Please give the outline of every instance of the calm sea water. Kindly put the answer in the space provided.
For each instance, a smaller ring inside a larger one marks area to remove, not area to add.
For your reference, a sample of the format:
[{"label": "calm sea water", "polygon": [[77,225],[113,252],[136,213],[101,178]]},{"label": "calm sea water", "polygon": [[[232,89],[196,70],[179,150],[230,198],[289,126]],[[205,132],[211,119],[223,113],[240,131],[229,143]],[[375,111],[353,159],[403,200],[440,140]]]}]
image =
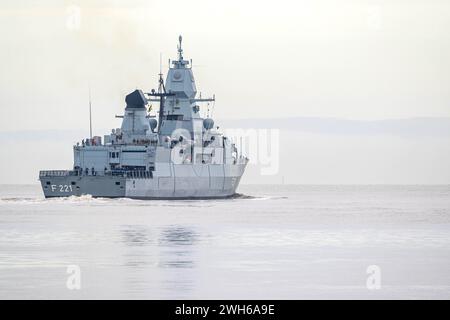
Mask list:
[{"label": "calm sea water", "polygon": [[[450,298],[450,186],[241,186],[239,192],[248,196],[229,200],[189,201],[142,201],[126,199],[93,199],[89,197],[44,200],[38,186],[0,186],[0,298],[65,299],[135,298],[140,299],[307,299],[311,298],[380,299]],[[79,266],[81,288],[76,290],[67,289],[69,265]],[[380,289],[367,289],[367,279],[375,276]],[[367,268],[374,265],[380,272],[372,276],[367,273]]]}]

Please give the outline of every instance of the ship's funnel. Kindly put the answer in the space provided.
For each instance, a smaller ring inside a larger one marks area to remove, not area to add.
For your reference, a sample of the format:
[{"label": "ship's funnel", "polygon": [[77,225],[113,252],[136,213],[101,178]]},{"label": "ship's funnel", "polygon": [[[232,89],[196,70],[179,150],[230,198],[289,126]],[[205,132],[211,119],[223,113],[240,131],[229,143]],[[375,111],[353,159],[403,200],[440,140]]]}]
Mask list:
[{"label": "ship's funnel", "polygon": [[145,107],[147,103],[147,99],[146,98],[141,90],[135,90],[135,91],[127,95],[125,99],[127,105],[126,106],[124,117],[122,123],[121,129],[124,133],[134,135],[138,134],[145,135],[147,131],[150,127],[147,117],[147,111]]},{"label": "ship's funnel", "polygon": [[141,90],[135,90],[135,91],[131,93],[126,96],[125,101],[127,105],[127,108],[145,108],[146,103],[147,105],[147,100],[144,94]]}]

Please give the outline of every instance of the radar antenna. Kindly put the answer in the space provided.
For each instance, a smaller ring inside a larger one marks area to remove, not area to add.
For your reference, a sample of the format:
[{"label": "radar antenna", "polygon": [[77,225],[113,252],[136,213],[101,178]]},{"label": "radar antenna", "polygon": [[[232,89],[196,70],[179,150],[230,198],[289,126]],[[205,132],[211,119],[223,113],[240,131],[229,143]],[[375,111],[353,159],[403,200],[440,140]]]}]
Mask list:
[{"label": "radar antenna", "polygon": [[159,94],[166,93],[166,91],[163,78],[162,67],[162,53],[160,53],[160,68],[159,79],[158,92]]},{"label": "radar antenna", "polygon": [[182,44],[182,37],[180,34],[179,38],[178,53],[179,57],[179,61],[182,61],[183,60],[183,56],[182,53],[183,55]]}]

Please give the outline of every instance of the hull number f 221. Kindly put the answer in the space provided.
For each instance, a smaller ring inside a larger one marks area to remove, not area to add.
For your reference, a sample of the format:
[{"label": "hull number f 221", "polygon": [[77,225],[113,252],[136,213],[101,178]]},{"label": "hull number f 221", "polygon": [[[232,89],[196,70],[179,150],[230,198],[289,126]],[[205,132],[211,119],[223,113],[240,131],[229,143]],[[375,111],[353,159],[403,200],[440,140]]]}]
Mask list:
[{"label": "hull number f 221", "polygon": [[72,185],[51,185],[51,188],[52,192],[53,192],[69,193],[73,191]]}]

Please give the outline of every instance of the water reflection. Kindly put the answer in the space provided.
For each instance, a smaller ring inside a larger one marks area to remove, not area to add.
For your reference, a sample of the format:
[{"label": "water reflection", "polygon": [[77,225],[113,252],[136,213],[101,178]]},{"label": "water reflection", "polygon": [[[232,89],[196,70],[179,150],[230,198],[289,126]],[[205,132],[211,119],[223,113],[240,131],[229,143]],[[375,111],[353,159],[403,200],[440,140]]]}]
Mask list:
[{"label": "water reflection", "polygon": [[176,225],[156,226],[151,227],[143,225],[123,225],[120,230],[120,240],[124,245],[124,251],[122,255],[123,262],[122,264],[126,269],[123,287],[129,295],[137,295],[154,290],[163,294],[167,294],[173,297],[178,294],[182,296],[188,294],[193,290],[194,282],[188,275],[195,267],[196,245],[199,241],[199,234],[189,227]]},{"label": "water reflection", "polygon": [[152,250],[143,249],[148,247],[154,243],[152,236],[151,230],[145,226],[139,225],[124,225],[120,231],[121,235],[121,240],[125,245],[129,247],[133,247],[134,249],[131,248],[124,253],[124,261],[123,265],[128,267],[137,268],[143,268],[156,263],[152,260],[151,254]]},{"label": "water reflection", "polygon": [[197,242],[198,238],[198,234],[193,231],[192,229],[180,226],[172,226],[163,230],[160,237],[159,242],[159,246],[189,246],[193,245]]},{"label": "water reflection", "polygon": [[129,225],[131,226],[126,226],[126,228],[122,230],[121,231],[122,235],[122,239],[125,244],[129,246],[144,246],[152,244],[151,234],[150,230],[146,227],[137,225],[138,226]]},{"label": "water reflection", "polygon": [[159,246],[162,248],[161,253],[161,258],[158,265],[162,268],[193,268],[194,264],[193,257],[195,245],[198,241],[198,234],[189,228],[180,226],[171,226],[162,230],[159,240]]}]

